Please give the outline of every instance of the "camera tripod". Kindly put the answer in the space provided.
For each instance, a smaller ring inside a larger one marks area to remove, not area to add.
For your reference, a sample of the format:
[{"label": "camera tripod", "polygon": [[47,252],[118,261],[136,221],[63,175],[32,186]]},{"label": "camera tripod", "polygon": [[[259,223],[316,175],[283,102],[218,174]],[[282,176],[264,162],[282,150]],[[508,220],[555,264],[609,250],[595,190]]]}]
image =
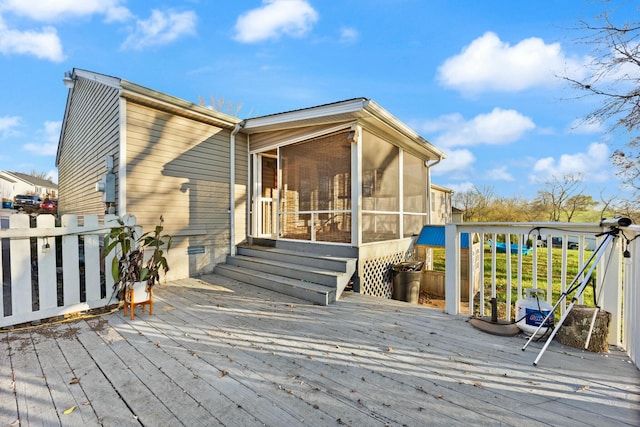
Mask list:
[{"label": "camera tripod", "polygon": [[[535,367],[553,339],[569,313],[586,287],[596,266],[610,244],[619,237],[620,231],[617,225],[612,225],[610,230],[598,234],[595,236],[606,236],[599,245],[575,277],[567,289],[563,292],[558,300],[522,348],[523,352],[540,330],[544,326],[555,311],[568,296],[570,294],[575,291],[575,293],[569,305],[556,325],[533,363]],[[578,283],[580,277],[591,263],[591,265],[588,272],[579,284]],[[625,221],[620,221],[620,225],[625,226],[631,224]],[[595,257],[595,262],[591,262]],[[601,225],[605,224],[604,220]],[[592,334],[590,330],[589,336]]]}]

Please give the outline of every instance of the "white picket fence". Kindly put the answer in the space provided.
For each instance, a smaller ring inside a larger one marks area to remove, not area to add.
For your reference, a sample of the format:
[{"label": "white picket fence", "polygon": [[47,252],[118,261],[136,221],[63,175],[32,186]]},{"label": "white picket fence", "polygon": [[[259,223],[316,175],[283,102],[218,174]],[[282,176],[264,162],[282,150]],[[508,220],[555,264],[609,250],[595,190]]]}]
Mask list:
[{"label": "white picket fence", "polygon": [[104,264],[110,265],[110,259],[102,260],[101,241],[118,218],[112,215],[105,216],[102,224],[96,215],[80,217],[76,215],[65,215],[61,217],[60,226],[56,226],[53,215],[38,215],[34,227],[29,226],[33,220],[28,214],[11,214],[8,219],[8,228],[0,228],[0,276],[2,283],[0,290],[0,328],[104,307],[119,302],[112,294],[113,279],[110,274],[105,274]]}]

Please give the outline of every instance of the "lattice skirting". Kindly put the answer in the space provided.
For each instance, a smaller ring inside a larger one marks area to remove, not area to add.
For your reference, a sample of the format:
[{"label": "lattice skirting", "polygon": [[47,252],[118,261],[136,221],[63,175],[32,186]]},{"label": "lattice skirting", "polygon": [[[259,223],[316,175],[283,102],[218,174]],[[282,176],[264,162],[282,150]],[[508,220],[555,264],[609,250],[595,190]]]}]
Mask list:
[{"label": "lattice skirting", "polygon": [[406,251],[402,251],[384,255],[379,257],[359,260],[362,264],[360,293],[386,298],[391,298],[391,285],[392,277],[391,272],[393,265],[405,261],[406,257]]}]

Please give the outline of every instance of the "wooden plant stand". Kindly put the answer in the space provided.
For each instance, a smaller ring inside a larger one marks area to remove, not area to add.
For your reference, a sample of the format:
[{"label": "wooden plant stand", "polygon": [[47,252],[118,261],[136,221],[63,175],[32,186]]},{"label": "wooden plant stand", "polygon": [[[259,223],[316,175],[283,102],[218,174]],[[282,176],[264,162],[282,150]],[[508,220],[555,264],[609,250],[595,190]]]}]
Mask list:
[{"label": "wooden plant stand", "polygon": [[128,308],[130,311],[130,317],[132,321],[134,318],[134,310],[136,306],[142,306],[142,311],[145,311],[145,306],[148,305],[149,307],[149,314],[153,316],[153,290],[151,289],[148,294],[148,299],[142,300],[136,300],[135,296],[135,292],[134,288],[138,288],[139,294],[145,294],[144,283],[141,289],[137,284],[132,287],[126,289],[124,302],[123,313],[126,317]]}]

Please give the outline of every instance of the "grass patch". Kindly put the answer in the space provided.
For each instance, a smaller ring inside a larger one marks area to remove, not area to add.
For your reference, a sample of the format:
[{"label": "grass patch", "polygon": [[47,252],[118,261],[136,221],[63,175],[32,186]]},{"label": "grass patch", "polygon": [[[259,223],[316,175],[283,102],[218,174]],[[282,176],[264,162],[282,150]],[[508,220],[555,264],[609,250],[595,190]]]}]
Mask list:
[{"label": "grass patch", "polygon": [[[504,313],[507,290],[507,275],[506,260],[508,255],[504,253],[496,253],[496,297]],[[560,297],[562,293],[561,286],[562,262],[562,248],[552,248],[552,302],[555,303]],[[537,288],[547,291],[547,248],[540,248],[538,252],[537,267]],[[567,250],[566,285],[568,287],[580,270],[579,263],[579,250]],[[487,305],[491,297],[491,275],[492,269],[491,248],[487,245],[484,249],[484,265],[485,301]],[[522,256],[522,288],[533,288],[533,258],[531,254]],[[511,258],[511,304],[513,308],[518,297],[517,292],[517,273],[517,255],[513,254]],[[434,271],[445,271],[445,248],[433,248]],[[593,293],[593,288],[590,282],[583,292],[584,304],[588,306],[594,306]],[[584,261],[588,260],[593,252],[587,250],[584,254]],[[568,295],[567,304],[571,299],[575,292]]]}]

